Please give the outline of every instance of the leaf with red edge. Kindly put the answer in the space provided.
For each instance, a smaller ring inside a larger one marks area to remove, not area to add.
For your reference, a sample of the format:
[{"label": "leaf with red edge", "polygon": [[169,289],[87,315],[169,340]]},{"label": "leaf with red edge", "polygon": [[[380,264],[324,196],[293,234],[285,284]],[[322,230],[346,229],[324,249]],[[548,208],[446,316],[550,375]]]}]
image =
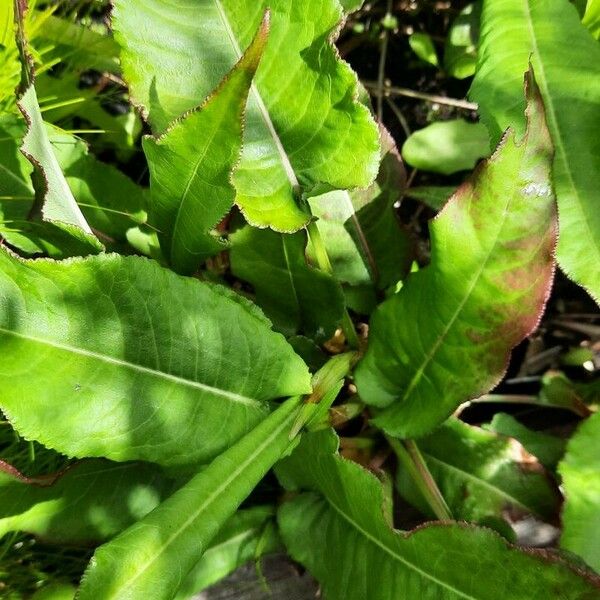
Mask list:
[{"label": "leaf with red edge", "polygon": [[430,266],[410,276],[400,292],[381,305],[372,318],[369,348],[356,373],[358,390],[364,402],[381,409],[373,422],[388,433],[400,437],[414,437],[426,434],[442,422],[462,403],[486,392],[498,383],[506,369],[511,350],[537,326],[550,290],[555,266],[554,253],[557,232],[556,209],[550,178],[553,149],[545,120],[544,107],[532,74],[528,73],[526,86],[528,129],[522,141],[518,144],[513,133],[508,133],[491,159],[479,166],[472,177],[460,187],[431,225],[432,255]]}]

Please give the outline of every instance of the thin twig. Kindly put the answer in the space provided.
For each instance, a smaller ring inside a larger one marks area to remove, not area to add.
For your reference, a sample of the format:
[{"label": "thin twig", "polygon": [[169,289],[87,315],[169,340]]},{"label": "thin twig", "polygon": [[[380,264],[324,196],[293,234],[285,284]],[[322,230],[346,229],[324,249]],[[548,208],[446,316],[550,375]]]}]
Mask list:
[{"label": "thin twig", "polygon": [[[383,92],[385,76],[385,70],[389,40],[389,30],[384,27],[381,40],[381,49],[378,69],[377,90],[377,117],[379,122],[382,122],[383,108],[383,101],[384,97]],[[386,17],[391,15],[393,8],[393,0],[387,0],[387,6]]]},{"label": "thin twig", "polygon": [[402,112],[391,98],[385,97],[386,102],[396,117],[402,128],[407,138],[411,136],[411,131],[407,120]]},{"label": "thin twig", "polygon": [[429,94],[405,88],[393,86],[386,86],[380,94],[379,89],[378,82],[362,81],[363,85],[373,93],[379,99],[380,95],[402,96],[434,103],[446,105],[466,110],[473,111],[478,109],[478,105],[469,101],[451,98],[443,96]]}]

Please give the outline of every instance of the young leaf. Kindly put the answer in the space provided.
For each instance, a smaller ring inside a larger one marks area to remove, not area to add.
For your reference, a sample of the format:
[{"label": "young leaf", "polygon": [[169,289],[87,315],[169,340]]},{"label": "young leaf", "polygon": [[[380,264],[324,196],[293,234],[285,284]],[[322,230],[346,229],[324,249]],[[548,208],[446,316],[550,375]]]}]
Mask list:
[{"label": "young leaf", "polygon": [[230,236],[232,247],[230,254],[232,271],[234,275],[252,284],[256,295],[256,301],[273,323],[275,328],[288,336],[301,332],[320,341],[329,339],[341,322],[344,309],[344,296],[340,286],[331,275],[308,266],[305,259],[306,233],[300,232],[291,235],[245,226]]},{"label": "young leaf", "polygon": [[261,423],[149,514],[114,539],[97,550],[83,578],[78,600],[143,600],[150,598],[157,600],[172,598],[183,578],[191,569],[223,525],[273,465],[294,444],[289,435],[301,405],[300,398],[292,398],[284,403]]},{"label": "young leaf", "polygon": [[[560,498],[557,488],[542,470],[523,462],[521,448],[512,440],[466,424],[452,417],[435,432],[419,440],[418,446],[453,516],[457,519],[484,523],[489,517],[502,518],[506,509],[512,514],[532,514],[543,520],[552,521],[557,517]],[[398,479],[398,489],[404,497],[428,515],[433,516],[407,473],[400,468]]]},{"label": "young leaf", "polygon": [[175,4],[154,0],[115,0],[112,21],[116,38],[122,49],[123,71],[134,101],[144,107],[155,131],[163,131],[171,120],[201,103],[241,55],[240,49],[248,45],[265,9],[269,7],[272,13],[271,35],[248,102],[242,158],[233,178],[236,191],[236,201],[251,224],[271,227],[286,232],[298,230],[311,218],[296,205],[295,195],[299,186],[310,189],[320,181],[338,189],[368,186],[376,175],[379,149],[377,129],[366,107],[356,101],[356,78],[348,66],[338,58],[332,45],[343,14],[337,0],[317,0],[308,4],[285,0],[183,0]]},{"label": "young leaf", "polygon": [[238,63],[201,107],[186,114],[158,138],[146,137],[143,144],[151,175],[151,222],[158,228],[163,252],[175,270],[184,273],[192,273],[197,269],[202,260],[221,251],[225,246],[211,231],[231,208],[235,197],[235,191],[230,181],[231,173],[238,161],[242,142],[242,124],[246,102],[252,81],[266,44],[269,28],[269,13],[267,12],[252,43]]},{"label": "young leaf", "polygon": [[420,59],[433,66],[438,66],[438,59],[435,47],[431,38],[431,36],[425,33],[418,32],[411,34],[408,41],[411,48]]},{"label": "young leaf", "polygon": [[583,558],[591,567],[600,573],[600,414],[597,413],[584,421],[568,443],[566,455],[559,465],[558,469],[563,479],[563,487],[566,498],[562,514],[563,531],[561,537],[561,547],[571,551]]},{"label": "young leaf", "polygon": [[448,175],[460,171],[472,169],[479,160],[489,155],[490,151],[488,131],[484,124],[476,123],[471,123],[461,119],[435,122],[422,129],[415,132],[407,139],[402,148],[402,155],[407,164],[419,169]]},{"label": "young leaf", "polygon": [[504,413],[496,413],[493,418],[490,424],[484,427],[484,428],[497,433],[514,438],[530,453],[536,457],[545,466],[550,469],[554,469],[565,452],[566,440],[538,431],[532,430],[526,427],[511,415]]},{"label": "young leaf", "polygon": [[45,125],[42,119],[34,86],[31,84],[20,98],[18,105],[28,125],[28,129],[23,141],[21,151],[33,165],[35,174],[33,180],[36,193],[36,200],[39,206],[43,220],[52,223],[72,236],[84,246],[90,254],[103,250],[103,246],[95,236],[80,210],[66,181],[49,140]]},{"label": "young leaf", "polygon": [[455,78],[462,79],[472,76],[476,70],[477,57],[481,12],[483,0],[476,0],[463,8],[452,24],[446,38],[444,53],[444,67],[448,74]]},{"label": "young leaf", "polygon": [[119,461],[139,459],[170,465],[204,462],[218,455],[268,414],[267,400],[310,391],[310,375],[305,365],[255,306],[231,291],[177,275],[144,258],[108,255],[58,262],[48,260],[22,261],[0,252],[0,352],[4,358],[0,367],[0,406],[19,433],[71,456],[104,456]]},{"label": "young leaf", "polygon": [[600,47],[581,23],[575,7],[567,0],[502,0],[484,3],[478,71],[469,95],[478,102],[482,119],[490,129],[493,139],[497,140],[502,130],[509,126],[524,130],[520,79],[531,57],[547,111],[549,127],[556,150],[553,168],[553,181],[557,196],[560,224],[560,233],[557,254],[558,262],[564,271],[600,302],[600,161],[600,131],[597,126],[600,121]]},{"label": "young leaf", "polygon": [[286,488],[312,490],[282,504],[278,516],[282,537],[292,557],[305,565],[323,586],[324,596],[328,600],[388,600],[392,598],[430,598],[484,600],[520,600],[538,597],[564,597],[572,600],[596,598],[600,585],[598,581],[581,577],[563,561],[548,553],[524,552],[509,544],[491,530],[459,523],[429,524],[407,533],[395,531],[386,517],[390,507],[385,505],[382,484],[369,472],[336,454],[337,438],[330,430],[305,435],[298,448],[278,465],[277,472]]},{"label": "young leaf", "polygon": [[217,582],[247,562],[258,559],[262,556],[275,552],[281,548],[281,542],[275,528],[273,519],[275,512],[272,506],[258,506],[248,509],[239,510],[226,522],[200,560],[187,575],[175,596],[175,600],[188,600],[207,587]]},{"label": "young leaf", "polygon": [[11,531],[20,531],[34,534],[49,542],[64,544],[88,544],[104,541],[128,527],[154,509],[171,490],[172,485],[156,467],[139,463],[116,464],[105,460],[84,460],[68,467],[54,478],[46,478],[45,482],[39,478],[29,480],[14,470],[2,468],[0,472],[0,537]]},{"label": "young leaf", "polygon": [[510,350],[536,327],[550,289],[554,268],[553,253],[556,235],[556,210],[550,182],[552,147],[545,123],[543,104],[530,71],[527,86],[529,127],[521,143],[517,144],[514,135],[509,134],[489,161],[479,166],[472,179],[462,185],[431,224],[432,256],[429,266],[409,276],[400,292],[382,304],[373,315],[368,351],[355,372],[358,391],[365,402],[383,409],[373,422],[395,437],[413,437],[427,433],[444,420],[463,402],[487,391],[499,381],[506,367]]}]

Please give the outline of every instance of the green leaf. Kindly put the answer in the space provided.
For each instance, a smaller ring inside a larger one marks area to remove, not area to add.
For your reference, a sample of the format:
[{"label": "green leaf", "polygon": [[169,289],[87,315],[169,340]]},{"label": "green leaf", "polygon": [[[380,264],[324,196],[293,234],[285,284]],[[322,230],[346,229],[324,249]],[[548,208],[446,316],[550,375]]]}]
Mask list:
[{"label": "green leaf", "polygon": [[402,148],[402,155],[405,161],[411,166],[419,169],[448,175],[460,171],[472,169],[480,159],[488,156],[490,152],[488,131],[484,124],[476,123],[471,123],[461,119],[436,122],[422,129],[415,132],[407,139]]},{"label": "green leaf", "polygon": [[72,584],[64,583],[52,583],[40,589],[32,595],[30,600],[73,600],[75,596],[76,590]]},{"label": "green leaf", "polygon": [[566,455],[559,465],[558,469],[562,477],[565,502],[562,514],[563,531],[561,537],[561,547],[571,551],[583,558],[591,567],[600,573],[600,414],[596,413],[583,422],[568,443]]},{"label": "green leaf", "polygon": [[430,35],[425,33],[417,32],[409,36],[408,42],[411,48],[420,59],[431,65],[436,66],[439,64],[436,50]]},{"label": "green leaf", "polygon": [[246,102],[252,81],[266,44],[269,28],[268,16],[266,14],[254,40],[238,63],[202,106],[185,115],[158,138],[146,137],[143,144],[151,175],[151,222],[159,229],[162,251],[176,271],[192,274],[204,259],[219,252],[224,246],[219,237],[210,233],[234,204],[235,191],[230,180],[232,170],[239,160],[242,140],[242,124]]},{"label": "green leaf", "polygon": [[175,596],[175,600],[187,600],[209,586],[219,581],[239,567],[252,560],[256,560],[262,556],[272,553],[280,549],[281,543],[272,519],[275,513],[274,509],[269,506],[259,506],[248,509],[244,509],[237,512],[226,522],[200,560],[187,575]]},{"label": "green leaf", "polygon": [[305,257],[307,238],[305,232],[298,232],[291,235],[245,226],[230,236],[232,244],[230,255],[232,273],[253,285],[257,303],[271,320],[275,328],[288,336],[301,333],[321,341],[329,339],[341,322],[344,309],[344,297],[341,287],[332,276],[307,265]]},{"label": "green leaf", "polygon": [[566,274],[583,287],[600,303],[600,161],[600,132],[596,124],[600,122],[600,47],[580,22],[576,9],[566,0],[498,0],[484,4],[478,71],[469,95],[478,103],[482,119],[489,127],[493,140],[497,140],[502,130],[510,126],[521,132],[524,128],[520,79],[531,57],[547,112],[548,124],[556,150],[553,167],[553,181],[558,203],[560,232],[557,254],[558,262]]},{"label": "green leaf", "polygon": [[92,228],[114,240],[125,241],[127,229],[146,222],[146,202],[144,190],[112,165],[101,162],[89,153],[87,144],[73,135],[52,126],[47,126],[50,141],[65,178],[85,218]]},{"label": "green leaf", "polygon": [[418,186],[410,188],[406,191],[406,196],[421,201],[434,210],[437,211],[441,210],[448,200],[456,191],[456,187],[452,186]]},{"label": "green leaf", "polygon": [[586,7],[585,13],[582,20],[582,24],[587,27],[591,34],[598,40],[600,39],[600,0],[588,0]]},{"label": "green leaf", "polygon": [[356,11],[361,8],[364,3],[364,0],[340,0],[340,3],[346,13],[351,13]]},{"label": "green leaf", "polygon": [[490,424],[484,427],[489,430],[515,439],[530,453],[539,459],[540,462],[549,469],[554,469],[564,453],[566,444],[565,440],[542,432],[529,429],[522,424],[516,419],[510,415],[505,413],[496,413]]},{"label": "green leaf", "polygon": [[499,381],[506,368],[511,349],[536,327],[548,296],[554,269],[553,253],[556,235],[556,210],[550,182],[552,148],[537,87],[530,73],[527,86],[529,130],[518,145],[513,135],[508,135],[490,160],[480,165],[471,179],[462,185],[430,226],[432,245],[431,265],[408,277],[399,293],[380,305],[371,319],[369,347],[356,372],[356,381],[361,398],[368,404],[385,409],[373,421],[394,437],[413,437],[426,434],[448,417],[460,404],[487,391]]},{"label": "green leaf", "polygon": [[[313,215],[319,219],[318,226],[332,264],[334,274],[338,281],[356,286],[363,285],[383,290],[401,280],[409,270],[412,257],[412,244],[407,232],[400,224],[394,206],[406,185],[406,172],[392,136],[382,126],[381,130],[382,158],[378,175],[374,183],[364,190],[328,192],[308,199]],[[309,243],[308,254],[312,261],[316,263],[314,247]]]},{"label": "green leaf", "polygon": [[[87,145],[79,139],[49,124],[45,124],[47,134],[58,163],[78,205],[91,226],[113,239],[124,241],[128,229],[146,220],[144,191],[113,166],[101,162],[88,152]],[[32,165],[18,150],[18,145],[24,134],[26,128],[15,115],[7,114],[0,122],[0,171],[2,175],[0,182],[0,209],[2,213],[1,234],[10,244],[29,255],[43,252],[54,257],[63,257],[65,253],[56,246],[61,241],[56,228],[44,223],[28,220],[34,197],[34,192],[31,180]]]},{"label": "green leaf", "polygon": [[87,252],[97,252],[102,250],[103,246],[94,235],[77,204],[61,170],[49,139],[40,111],[34,86],[30,85],[20,99],[18,105],[28,125],[28,129],[23,141],[21,151],[33,165],[36,176],[33,180],[36,193],[36,198],[43,220],[50,222],[61,228],[87,248]]},{"label": "green leaf", "polygon": [[[365,257],[357,245],[355,240],[345,225],[349,221],[356,219],[356,210],[350,194],[346,191],[333,191],[317,195],[308,199],[311,212],[318,220],[318,228],[321,235],[330,260],[335,278],[342,283],[348,283],[352,285],[363,285],[372,283]],[[316,252],[312,243],[308,243],[307,254],[313,264],[317,263]]]},{"label": "green leaf", "polygon": [[475,74],[477,59],[477,48],[478,44],[482,2],[478,0],[465,6],[453,22],[446,38],[444,53],[444,67],[450,76],[460,79],[464,79]]},{"label": "green leaf", "polygon": [[298,448],[278,466],[278,474],[287,488],[312,490],[282,504],[278,516],[282,537],[292,557],[305,565],[320,582],[327,600],[388,600],[392,598],[429,598],[485,600],[564,597],[570,600],[591,599],[597,596],[598,583],[580,576],[563,561],[550,554],[528,550],[523,553],[490,530],[461,523],[428,524],[408,533],[394,531],[389,521],[390,507],[385,505],[382,485],[370,472],[336,454],[337,439],[329,430],[305,435]]},{"label": "green leaf", "polygon": [[172,598],[182,579],[191,569],[224,524],[277,460],[294,444],[290,437],[290,432],[301,406],[300,398],[292,398],[283,404],[254,429],[216,459],[151,513],[96,551],[83,578],[78,600],[130,600],[151,598],[157,600]]},{"label": "green leaf", "polygon": [[284,0],[181,0],[175,4],[156,0],[116,0],[112,20],[116,38],[122,49],[123,72],[135,103],[143,105],[156,132],[164,130],[170,121],[201,103],[239,58],[242,49],[249,44],[266,8],[271,10],[271,35],[249,99],[241,162],[233,177],[237,203],[251,224],[289,232],[297,230],[307,223],[310,216],[298,207],[295,199],[298,186],[308,190],[321,181],[336,189],[368,186],[376,176],[379,152],[377,129],[366,107],[357,102],[357,80],[347,64],[340,60],[331,44],[339,31],[342,9],[336,0],[318,0],[312,3],[297,4]]},{"label": "green leaf", "polygon": [[90,544],[104,541],[128,527],[154,509],[170,491],[171,485],[156,467],[139,463],[118,464],[96,459],[80,462],[53,476],[29,479],[5,464],[0,466],[0,538],[8,532],[19,531],[34,534],[49,542],[60,544]]},{"label": "green leaf", "polygon": [[58,262],[48,260],[22,261],[1,252],[0,257],[0,352],[4,358],[0,367],[0,407],[21,435],[72,456],[104,456],[118,461],[141,459],[168,465],[181,465],[208,461],[236,441],[268,414],[267,400],[310,391],[310,375],[305,365],[256,307],[230,290],[179,276],[144,258],[108,255]]},{"label": "green leaf", "polygon": [[[418,446],[452,514],[457,519],[483,523],[491,517],[500,518],[508,511],[513,517],[517,514],[532,514],[545,521],[553,521],[557,516],[560,498],[557,488],[539,466],[524,463],[520,446],[509,438],[498,436],[481,428],[468,425],[455,418],[451,418],[435,432],[419,440]],[[428,516],[434,517],[423,498],[404,469],[399,469],[397,482],[400,493]]]},{"label": "green leaf", "polygon": [[44,23],[39,32],[39,37],[57,44],[59,48],[66,46],[66,50],[60,53],[66,56],[68,62],[71,67],[79,66],[85,69],[94,69],[104,72],[119,73],[119,47],[111,36],[102,34],[81,23],[72,22],[54,15],[50,15],[44,19]]}]

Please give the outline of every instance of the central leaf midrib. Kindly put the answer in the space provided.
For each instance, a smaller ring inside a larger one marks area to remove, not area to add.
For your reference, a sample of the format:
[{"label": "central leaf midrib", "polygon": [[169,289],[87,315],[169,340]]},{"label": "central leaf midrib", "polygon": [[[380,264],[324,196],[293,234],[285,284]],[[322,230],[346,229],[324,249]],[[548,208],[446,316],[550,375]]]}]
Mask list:
[{"label": "central leaf midrib", "polygon": [[[565,149],[556,114],[556,110],[553,102],[553,98],[548,89],[548,82],[546,76],[544,64],[539,48],[529,2],[531,0],[524,0],[524,7],[525,19],[527,23],[534,54],[538,56],[539,73],[537,78],[540,86],[545,94],[542,94],[545,105],[547,109],[548,119],[556,132],[556,136],[552,136],[552,140],[559,155],[566,168],[564,170],[568,179],[573,195],[576,199],[579,210],[581,214],[586,215],[578,190],[573,179],[569,161],[567,159],[568,154]],[[588,218],[583,219],[588,236],[587,236],[595,250],[595,254],[600,258],[600,239],[593,235]]]},{"label": "central leaf midrib", "polygon": [[476,273],[468,290],[444,329],[440,334],[422,362],[406,389],[406,391],[402,397],[401,402],[404,403],[408,398],[414,389],[419,383],[424,373],[453,327],[475,289],[494,252],[508,216],[508,208],[513,199],[514,193],[507,198],[502,215],[502,220],[496,232],[495,238],[489,248],[484,260],[480,263],[480,267]]},{"label": "central leaf midrib", "polygon": [[[209,508],[220,495],[229,488],[234,481],[243,474],[246,469],[264,450],[270,446],[273,442],[292,421],[296,419],[296,411],[292,411],[277,428],[273,430],[255,450],[247,456],[245,460],[240,461],[237,466],[210,494],[204,501],[186,520],[186,521],[165,540],[162,545],[160,551],[156,552],[146,563],[139,568],[133,577],[128,578],[125,586],[116,591],[116,594],[120,594],[124,590],[128,589],[138,579],[151,567],[166,550],[169,546],[175,542],[183,532],[195,522],[203,511]],[[119,600],[120,595],[112,595],[113,600]]]},{"label": "central leaf midrib", "polygon": [[108,355],[58,342],[54,340],[50,340],[0,327],[0,333],[30,342],[48,346],[63,351],[97,360],[109,364],[146,374],[153,377],[164,379],[183,386],[196,389],[226,398],[231,401],[254,407],[262,407],[261,401],[206,384],[147,367]]},{"label": "central leaf midrib", "polygon": [[[274,125],[267,107],[257,87],[253,81],[250,89],[250,93],[255,99],[265,125],[275,145],[281,160],[282,165],[291,186],[295,190],[299,188],[299,182],[288,155]],[[228,17],[222,4],[221,0],[213,0],[218,12],[225,30],[238,60],[243,56],[243,53],[234,32]]]},{"label": "central leaf midrib", "polygon": [[[381,549],[394,559],[398,561],[419,574],[424,578],[428,579],[443,588],[449,590],[459,596],[468,600],[476,600],[478,599],[457,589],[427,572],[397,553],[360,526],[354,519],[332,501],[329,497],[325,497],[330,506],[347,522],[370,542]],[[392,534],[397,535],[402,535],[402,533],[398,533],[392,530]],[[418,532],[411,534],[418,535]]]},{"label": "central leaf midrib", "polygon": [[427,461],[433,461],[443,468],[446,468],[459,474],[481,486],[486,488],[509,501],[512,504],[519,507],[524,510],[540,517],[538,511],[526,505],[500,488],[473,474],[447,462],[425,451],[421,450]]}]

